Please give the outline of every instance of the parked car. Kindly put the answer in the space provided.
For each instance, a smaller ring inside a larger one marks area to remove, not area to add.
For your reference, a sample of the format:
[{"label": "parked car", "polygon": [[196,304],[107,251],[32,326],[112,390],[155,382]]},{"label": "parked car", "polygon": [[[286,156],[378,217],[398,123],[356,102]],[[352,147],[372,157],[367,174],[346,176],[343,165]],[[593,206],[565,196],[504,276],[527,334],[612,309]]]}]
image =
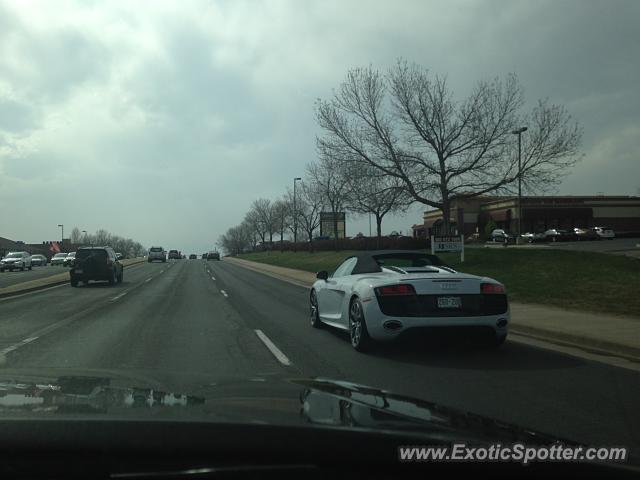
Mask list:
[{"label": "parked car", "polygon": [[575,232],[561,229],[550,229],[545,232],[545,240],[549,242],[568,241],[575,240],[576,238]]},{"label": "parked car", "polygon": [[516,239],[513,235],[507,232],[503,229],[494,229],[491,234],[490,239],[491,241],[496,242],[507,243],[512,242]]},{"label": "parked car", "polygon": [[589,228],[575,227],[573,230],[577,240],[581,241],[584,240],[598,240],[599,238],[597,234],[593,229]]},{"label": "parked car", "polygon": [[14,269],[18,269],[22,271],[26,269],[30,270],[32,269],[31,258],[30,254],[27,252],[21,251],[23,252],[11,252],[6,255],[0,262],[0,272],[7,270],[13,271]]},{"label": "parked car", "polygon": [[166,253],[163,247],[151,247],[148,253],[147,259],[148,263],[150,263],[154,261],[157,261],[166,262]]},{"label": "parked car", "polygon": [[217,252],[209,252],[207,255],[207,260],[220,260],[220,254]]},{"label": "parked car", "polygon": [[601,239],[609,239],[611,240],[615,238],[615,232],[609,227],[603,226],[599,226],[601,227],[593,227],[593,230],[600,240]]},{"label": "parked car", "polygon": [[68,267],[72,267],[74,263],[76,254],[76,252],[71,252],[64,258],[63,265],[63,266]]},{"label": "parked car", "polygon": [[63,265],[64,261],[64,260],[68,254],[66,253],[56,253],[52,258],[50,264],[52,265],[50,266]]},{"label": "parked car", "polygon": [[46,256],[41,254],[31,255],[31,262],[32,266],[46,266],[48,262],[48,260]]},{"label": "parked car", "polygon": [[83,281],[86,285],[90,281],[107,281],[111,284],[120,283],[123,281],[123,266],[117,258],[115,253],[111,247],[82,247],[78,249],[73,268],[70,271],[70,282],[72,287],[77,287],[79,282]]},{"label": "parked car", "polygon": [[359,351],[369,350],[375,341],[392,341],[408,330],[427,330],[440,327],[446,327],[459,333],[461,337],[468,333],[467,327],[482,327],[487,333],[487,339],[490,345],[496,347],[506,340],[510,318],[508,301],[504,285],[494,279],[458,272],[448,267],[436,256],[420,251],[379,251],[375,252],[361,252],[346,259],[331,275],[326,271],[319,272],[309,294],[311,327],[318,328],[328,325],[347,331],[350,336],[352,346]]},{"label": "parked car", "polygon": [[179,251],[175,250],[170,250],[168,254],[168,258],[171,259],[181,259],[182,257]]}]

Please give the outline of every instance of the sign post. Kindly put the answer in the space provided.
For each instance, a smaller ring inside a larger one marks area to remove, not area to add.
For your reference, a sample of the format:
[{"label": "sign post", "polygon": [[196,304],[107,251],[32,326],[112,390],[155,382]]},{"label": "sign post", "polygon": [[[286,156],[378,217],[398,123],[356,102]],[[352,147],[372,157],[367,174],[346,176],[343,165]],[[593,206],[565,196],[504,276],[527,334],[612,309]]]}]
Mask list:
[{"label": "sign post", "polygon": [[431,235],[431,253],[435,254],[439,252],[460,252],[461,263],[464,263],[464,235],[456,236],[435,236]]}]

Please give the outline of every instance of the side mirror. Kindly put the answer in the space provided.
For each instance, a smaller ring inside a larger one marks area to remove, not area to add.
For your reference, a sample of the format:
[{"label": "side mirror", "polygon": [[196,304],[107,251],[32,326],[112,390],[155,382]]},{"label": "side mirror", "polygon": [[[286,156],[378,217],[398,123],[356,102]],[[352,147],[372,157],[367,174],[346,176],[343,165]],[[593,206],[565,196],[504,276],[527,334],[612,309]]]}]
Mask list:
[{"label": "side mirror", "polygon": [[329,275],[327,271],[321,271],[317,273],[316,278],[321,280],[325,280],[326,281],[328,279]]}]

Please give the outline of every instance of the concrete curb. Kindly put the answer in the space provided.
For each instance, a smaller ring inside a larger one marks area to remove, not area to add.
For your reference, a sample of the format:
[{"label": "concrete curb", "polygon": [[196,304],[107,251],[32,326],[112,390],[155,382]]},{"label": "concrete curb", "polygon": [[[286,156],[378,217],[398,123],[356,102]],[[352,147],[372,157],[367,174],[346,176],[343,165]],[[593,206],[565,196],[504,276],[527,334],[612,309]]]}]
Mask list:
[{"label": "concrete curb", "polygon": [[[636,348],[598,339],[533,327],[526,325],[520,325],[512,321],[510,331],[516,334],[559,345],[577,348],[594,353],[602,355],[620,357],[635,362],[640,362],[640,347]],[[225,258],[224,260],[242,267],[303,287],[309,288],[315,280],[315,275],[310,272],[255,262],[234,258]]]},{"label": "concrete curb", "polygon": [[[9,298],[20,295],[46,289],[65,284],[69,282],[68,272],[62,272],[62,273],[38,279],[16,284],[0,289],[0,299]],[[136,260],[126,264],[125,263],[124,268],[136,265],[146,262],[146,259],[133,259]],[[60,278],[63,274],[65,278]]]}]

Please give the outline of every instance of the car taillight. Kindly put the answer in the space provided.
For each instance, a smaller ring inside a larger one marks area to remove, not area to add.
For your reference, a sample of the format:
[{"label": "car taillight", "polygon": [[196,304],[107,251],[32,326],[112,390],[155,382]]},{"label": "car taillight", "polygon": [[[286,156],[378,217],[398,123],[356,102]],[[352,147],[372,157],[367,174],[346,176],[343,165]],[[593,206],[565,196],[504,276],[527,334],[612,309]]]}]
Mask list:
[{"label": "car taillight", "polygon": [[486,294],[505,294],[506,292],[504,286],[499,284],[486,283],[482,283],[484,284],[481,284],[481,293]]},{"label": "car taillight", "polygon": [[376,288],[376,294],[379,296],[387,296],[410,295],[414,295],[416,294],[415,290],[413,286],[408,284],[400,284],[398,285],[392,285],[380,287]]}]

